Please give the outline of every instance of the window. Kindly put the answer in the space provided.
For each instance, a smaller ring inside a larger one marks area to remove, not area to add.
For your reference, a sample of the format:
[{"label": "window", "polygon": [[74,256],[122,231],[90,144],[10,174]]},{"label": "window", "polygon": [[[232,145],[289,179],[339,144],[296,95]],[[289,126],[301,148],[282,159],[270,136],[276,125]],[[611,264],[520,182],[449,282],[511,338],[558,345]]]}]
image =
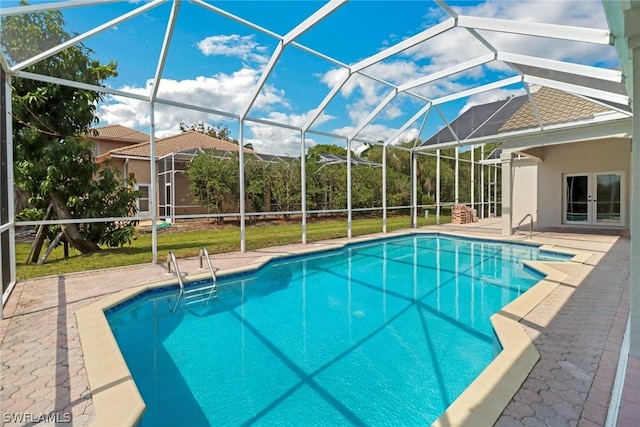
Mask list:
[{"label": "window", "polygon": [[137,184],[137,189],[140,193],[140,196],[137,201],[138,214],[148,214],[150,210],[150,184]]}]

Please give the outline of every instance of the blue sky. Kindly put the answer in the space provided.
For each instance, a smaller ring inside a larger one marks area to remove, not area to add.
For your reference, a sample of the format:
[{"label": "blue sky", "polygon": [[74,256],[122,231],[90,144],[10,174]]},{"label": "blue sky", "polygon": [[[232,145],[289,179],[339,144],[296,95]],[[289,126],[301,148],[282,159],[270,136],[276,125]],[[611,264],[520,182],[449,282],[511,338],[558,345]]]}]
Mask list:
[{"label": "blue sky", "polygon": [[[159,91],[159,97],[239,114],[248,105],[262,72],[277,43],[276,38],[187,1],[182,1]],[[437,3],[429,1],[350,1],[295,40],[300,44],[348,65],[359,61],[447,19],[446,13]],[[339,66],[292,46],[287,46],[248,115],[297,126],[303,125],[344,71]],[[149,93],[149,81],[154,75],[171,6],[168,2],[85,40],[84,44],[95,51],[95,57],[104,62],[114,60],[118,62],[119,76],[106,82],[109,87],[137,93]],[[464,29],[456,28],[365,70],[369,74],[392,84],[402,84],[489,52]],[[457,11],[467,15],[573,25],[594,28],[607,28],[600,1],[514,1],[448,2]],[[319,131],[346,134],[360,123],[392,89],[388,85],[354,74],[311,128]],[[548,39],[481,32],[495,46],[504,51],[599,66],[616,67],[618,63],[614,48],[556,41],[550,47]],[[315,1],[206,1],[276,34],[284,35],[325,3]],[[433,99],[504,77],[514,76],[514,72],[503,64],[494,62],[415,89],[415,93]],[[425,102],[403,93],[381,112],[359,135],[369,140],[385,140],[423,106]],[[63,12],[69,33],[82,33],[127,12],[148,4],[144,2],[122,2],[67,9]],[[108,96],[98,109],[101,125],[120,124],[148,132],[150,111],[144,102]],[[300,134],[289,130],[245,122],[245,142],[251,142],[260,152],[298,155]],[[200,120],[226,125],[237,137],[238,121],[173,107],[158,105],[156,109],[157,136],[162,137],[177,133],[180,121],[190,123]],[[443,114],[451,121],[467,106],[499,99],[523,91],[520,84],[441,105]],[[444,124],[437,113],[430,113],[421,137],[426,139]],[[308,143],[334,143],[345,145],[342,140],[307,134]],[[422,118],[401,137],[410,138],[418,135]]]}]

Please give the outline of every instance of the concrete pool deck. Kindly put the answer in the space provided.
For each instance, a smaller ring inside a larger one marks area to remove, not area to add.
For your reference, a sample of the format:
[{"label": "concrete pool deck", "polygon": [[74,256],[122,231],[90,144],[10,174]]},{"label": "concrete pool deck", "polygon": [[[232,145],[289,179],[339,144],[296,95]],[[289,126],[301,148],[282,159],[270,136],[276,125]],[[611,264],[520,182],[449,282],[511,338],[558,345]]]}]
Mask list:
[{"label": "concrete pool deck", "polygon": [[[629,239],[616,236],[558,232],[535,232],[534,241],[568,249],[592,252],[584,264],[573,264],[558,267],[567,278],[519,322],[540,354],[540,358],[497,422],[501,426],[543,425],[560,426],[603,426],[605,422],[629,308]],[[80,273],[18,282],[5,308],[5,320],[0,321],[0,353],[2,361],[0,400],[4,425],[30,425],[43,420],[61,423],[69,420],[75,425],[88,425],[95,419],[94,408],[82,352],[75,313],[93,302],[124,289],[167,279],[165,266],[148,264],[103,271]],[[213,264],[224,270],[256,262],[267,256],[343,244],[347,238],[328,242],[263,249],[250,252],[212,255]],[[618,426],[637,425],[640,415],[640,361],[630,357],[627,372],[627,382],[618,419]],[[500,237],[500,220],[488,220],[464,226],[427,227],[422,230],[461,233],[473,236]],[[182,273],[197,274],[198,259],[179,260]],[[512,239],[524,240],[522,235]]]}]

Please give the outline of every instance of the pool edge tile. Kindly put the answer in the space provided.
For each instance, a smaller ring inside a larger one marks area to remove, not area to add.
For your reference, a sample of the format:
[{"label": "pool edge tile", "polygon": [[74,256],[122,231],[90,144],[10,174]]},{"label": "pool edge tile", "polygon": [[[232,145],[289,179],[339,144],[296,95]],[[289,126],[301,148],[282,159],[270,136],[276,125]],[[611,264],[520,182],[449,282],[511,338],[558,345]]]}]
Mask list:
[{"label": "pool edge tile", "polygon": [[[524,260],[524,264],[547,276],[529,290],[491,316],[491,323],[503,349],[499,354],[445,411],[431,426],[436,427],[466,427],[493,426],[536,364],[540,358],[540,354],[520,323],[523,318],[540,303],[559,285],[567,278],[566,274],[554,268],[553,262]],[[574,254],[571,262],[585,262],[592,254],[585,251],[569,251],[565,249],[563,253]]]},{"label": "pool edge tile", "polygon": [[[100,301],[75,312],[76,316],[81,345],[95,412],[95,417],[91,425],[98,426],[112,425],[125,426],[136,426],[141,419],[146,407],[116,342],[105,316],[102,308],[105,304]],[[127,291],[125,298],[132,293]]]},{"label": "pool edge tile", "polygon": [[[565,279],[566,275],[550,266],[553,262],[523,260],[524,264],[546,275],[544,279],[491,317],[492,324],[503,349],[499,354],[431,426],[438,427],[493,425],[541,356],[518,322]],[[77,311],[76,316],[81,344],[96,414],[92,425],[99,426],[105,425],[134,426],[138,424],[144,413],[146,406],[127,366],[104,313],[114,307],[150,290],[177,284],[175,276],[173,278],[124,290],[105,297]],[[255,271],[271,261],[335,249],[372,240],[381,240],[379,236],[371,237],[367,236],[348,241],[323,244],[291,253],[275,252],[241,267],[228,269],[221,272],[220,277],[251,272]],[[536,242],[526,242],[496,238],[488,239],[443,232],[419,231],[391,233],[382,239],[390,239],[413,234],[430,234],[541,247],[546,246]],[[210,278],[206,272],[187,277],[188,282]],[[567,251],[551,246],[551,251],[581,255],[576,251]],[[579,259],[590,257],[585,253]]]},{"label": "pool edge tile", "polygon": [[136,426],[140,421],[146,408],[145,404],[134,381],[106,318],[105,311],[149,290],[165,287],[176,283],[176,278],[123,290],[107,296],[75,312],[82,352],[92,397],[95,413],[95,417],[91,425],[98,426],[114,425],[121,426]]},{"label": "pool edge tile", "polygon": [[491,322],[504,348],[501,352],[463,392],[432,425],[432,427],[473,426],[492,426],[496,421],[540,358],[539,353],[517,320],[505,313],[500,312],[491,316]]}]

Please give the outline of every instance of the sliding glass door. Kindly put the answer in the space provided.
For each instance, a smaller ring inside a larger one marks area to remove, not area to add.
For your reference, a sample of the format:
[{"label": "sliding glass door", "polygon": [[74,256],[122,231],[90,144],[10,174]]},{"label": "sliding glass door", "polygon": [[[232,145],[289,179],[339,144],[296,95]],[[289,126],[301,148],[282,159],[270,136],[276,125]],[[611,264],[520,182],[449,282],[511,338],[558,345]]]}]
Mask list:
[{"label": "sliding glass door", "polygon": [[622,197],[623,189],[623,176],[621,172],[609,172],[605,173],[575,174],[568,174],[564,176],[564,186],[563,221],[566,224],[604,225],[623,225],[623,201]]}]

